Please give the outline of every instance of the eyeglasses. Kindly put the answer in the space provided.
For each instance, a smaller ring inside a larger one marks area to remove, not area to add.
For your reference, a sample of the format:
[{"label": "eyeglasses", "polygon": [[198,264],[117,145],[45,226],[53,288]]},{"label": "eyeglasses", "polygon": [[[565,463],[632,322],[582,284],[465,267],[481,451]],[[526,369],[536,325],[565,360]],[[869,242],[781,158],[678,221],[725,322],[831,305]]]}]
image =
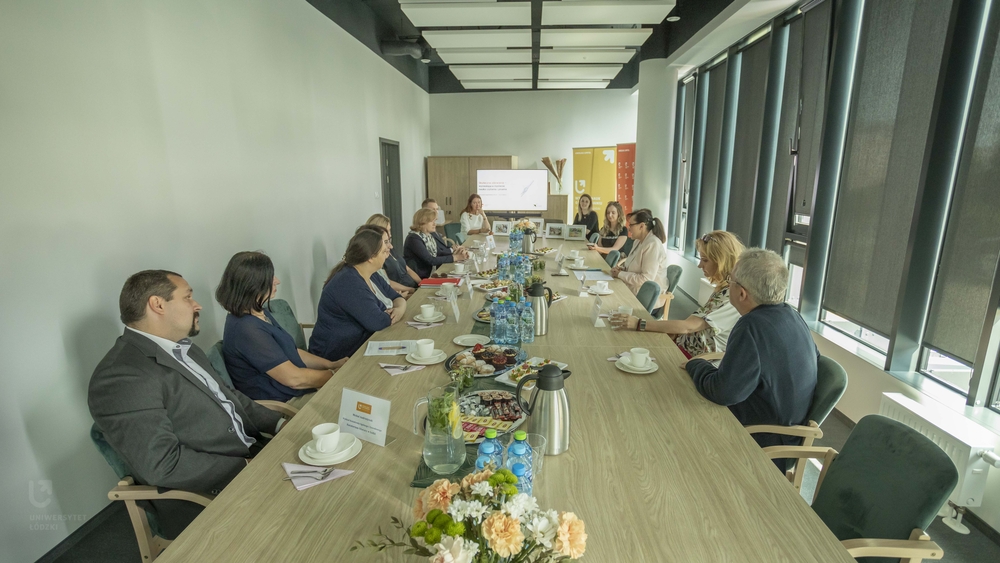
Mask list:
[{"label": "eyeglasses", "polygon": [[700,238],[700,241],[706,244],[714,239],[713,238],[710,234],[707,234]]}]

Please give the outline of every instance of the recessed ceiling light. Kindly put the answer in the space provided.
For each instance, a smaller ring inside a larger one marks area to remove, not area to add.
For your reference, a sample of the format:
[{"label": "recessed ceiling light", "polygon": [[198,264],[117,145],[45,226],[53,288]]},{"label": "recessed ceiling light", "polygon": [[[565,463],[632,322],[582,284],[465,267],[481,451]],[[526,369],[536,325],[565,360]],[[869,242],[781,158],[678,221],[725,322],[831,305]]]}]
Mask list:
[{"label": "recessed ceiling light", "polygon": [[666,19],[667,22],[676,22],[680,20],[681,18],[678,16],[668,16]]},{"label": "recessed ceiling light", "polygon": [[428,64],[432,62],[432,60],[428,58],[424,58],[420,59],[420,61],[425,64]]}]

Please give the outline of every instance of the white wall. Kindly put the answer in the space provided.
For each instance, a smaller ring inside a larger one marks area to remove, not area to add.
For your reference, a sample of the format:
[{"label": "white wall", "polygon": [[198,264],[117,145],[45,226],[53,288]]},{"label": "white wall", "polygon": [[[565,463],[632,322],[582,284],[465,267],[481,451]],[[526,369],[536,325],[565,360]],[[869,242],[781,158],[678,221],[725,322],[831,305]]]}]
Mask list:
[{"label": "white wall", "polygon": [[[430,95],[431,127],[431,150],[433,156],[465,156],[516,155],[519,169],[543,169],[542,158],[548,156],[554,161],[563,158],[568,159],[563,174],[563,190],[568,190],[573,186],[572,153],[573,148],[607,146],[636,142],[637,107],[638,98],[628,90],[533,91],[447,94]],[[550,176],[551,185],[555,188],[555,179]]]},{"label": "white wall", "polygon": [[211,296],[229,257],[238,250],[263,249],[273,257],[282,282],[280,296],[290,300],[303,320],[313,319],[320,285],[362,218],[380,210],[379,136],[400,141],[404,216],[409,217],[423,198],[423,158],[430,153],[429,96],[303,0],[218,1],[205,0],[70,2],[0,0],[0,285],[3,297],[0,350],[3,391],[0,395],[0,561],[35,560],[108,503],[106,495],[116,478],[90,442],[86,393],[91,371],[121,332],[116,299],[126,276],[143,268],[168,268],[184,274],[204,307],[199,344],[206,348],[221,337],[224,314]]}]

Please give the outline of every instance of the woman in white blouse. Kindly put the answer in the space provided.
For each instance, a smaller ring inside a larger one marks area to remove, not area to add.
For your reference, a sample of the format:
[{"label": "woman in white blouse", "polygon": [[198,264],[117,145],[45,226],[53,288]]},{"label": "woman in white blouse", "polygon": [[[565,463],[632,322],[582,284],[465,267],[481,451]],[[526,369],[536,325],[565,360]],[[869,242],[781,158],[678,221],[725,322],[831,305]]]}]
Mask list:
[{"label": "woman in white blouse", "polygon": [[482,209],[482,201],[478,194],[472,194],[469,198],[466,207],[460,217],[460,232],[464,236],[479,234],[492,234],[489,221]]}]

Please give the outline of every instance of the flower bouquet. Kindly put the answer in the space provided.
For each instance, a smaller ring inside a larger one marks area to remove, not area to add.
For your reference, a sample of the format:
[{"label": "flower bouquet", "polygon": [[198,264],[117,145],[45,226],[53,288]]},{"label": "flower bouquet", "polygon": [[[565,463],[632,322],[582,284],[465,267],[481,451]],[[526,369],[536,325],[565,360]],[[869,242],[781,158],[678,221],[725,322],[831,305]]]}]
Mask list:
[{"label": "flower bouquet", "polygon": [[429,558],[430,563],[553,563],[579,558],[584,554],[587,536],[584,523],[571,512],[541,511],[534,496],[517,492],[517,476],[504,468],[494,472],[490,467],[462,478],[460,485],[442,478],[420,493],[413,512],[416,522],[408,528],[397,518],[392,518],[393,526],[404,532],[404,541],[397,541],[382,533],[366,543],[359,541],[350,550],[370,548],[380,551],[390,547],[405,548],[405,553]]},{"label": "flower bouquet", "polygon": [[512,225],[512,232],[518,232],[532,234],[530,233],[535,233],[536,228],[536,224],[529,219],[525,218],[518,221]]}]

